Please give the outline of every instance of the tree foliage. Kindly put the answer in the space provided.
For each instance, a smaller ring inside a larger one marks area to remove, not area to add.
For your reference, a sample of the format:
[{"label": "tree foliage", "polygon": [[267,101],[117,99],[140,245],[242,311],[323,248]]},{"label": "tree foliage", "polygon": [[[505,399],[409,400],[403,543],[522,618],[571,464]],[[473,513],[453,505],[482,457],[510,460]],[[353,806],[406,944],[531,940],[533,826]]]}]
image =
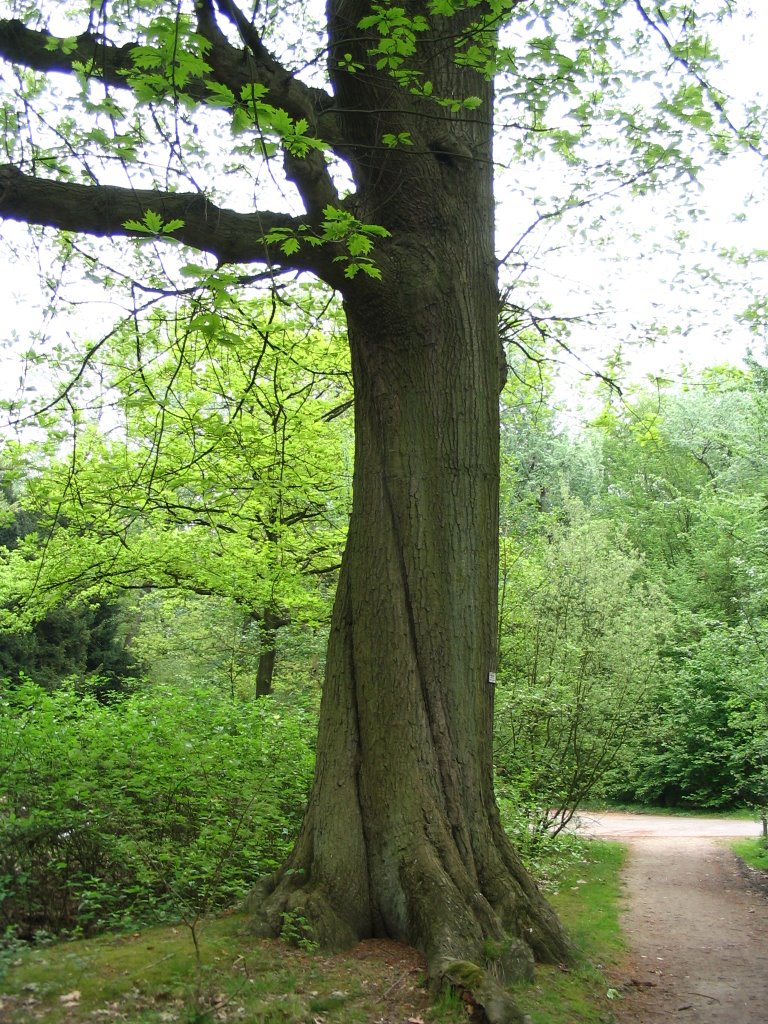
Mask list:
[{"label": "tree foliage", "polygon": [[[69,404],[50,411],[45,439],[6,447],[1,458],[6,475],[20,479],[16,514],[33,516],[37,529],[7,552],[3,574],[8,623],[33,622],[65,602],[102,600],[107,595],[154,591],[194,594],[231,603],[239,612],[241,634],[256,629],[263,648],[274,649],[274,631],[296,617],[305,621],[325,617],[329,586],[336,576],[346,526],[351,445],[341,413],[349,403],[346,362],[327,297],[317,306],[307,290],[302,309],[293,314],[274,302],[213,313],[196,307],[179,311],[171,318],[158,314],[138,338],[132,328],[117,333],[108,351],[98,355],[68,394]],[[66,379],[72,372],[67,364],[59,369]]]},{"label": "tree foliage", "polygon": [[[499,389],[498,286],[493,241],[494,86],[509,159],[553,153],[563,162],[565,190],[551,216],[617,188],[644,190],[698,172],[701,139],[720,155],[736,145],[760,148],[760,120],[733,112],[709,75],[717,67],[710,38],[732,6],[706,1],[682,8],[633,2],[430,2],[409,7],[358,0],[332,0],[320,25],[307,8],[264,5],[245,11],[230,0],[154,3],[117,1],[106,6],[20,8],[0,23],[0,55],[9,67],[3,113],[7,162],[0,170],[0,215],[58,232],[59,262],[68,273],[86,272],[123,298],[139,339],[161,319],[175,319],[179,298],[202,303],[225,347],[220,310],[240,301],[262,277],[309,272],[341,293],[356,397],[353,507],[332,620],[312,795],[299,839],[288,861],[253,899],[264,930],[277,933],[286,914],[303,913],[324,945],[338,947],[375,933],[407,940],[425,950],[433,974],[450,979],[453,961],[482,958],[489,942],[505,951],[497,970],[510,978],[530,975],[533,959],[567,960],[569,944],[502,831],[493,791],[491,741],[497,626]],[[488,1020],[519,1020],[507,996],[486,982],[478,987]],[[152,389],[155,423],[174,412],[174,367],[164,385]],[[130,368],[133,382],[153,374],[142,355]],[[207,532],[201,550],[208,573],[216,556]],[[179,508],[179,493],[159,489],[161,501]],[[172,566],[177,552],[161,545],[160,561]]]},{"label": "tree foliage", "polygon": [[497,697],[495,762],[499,773],[528,810],[532,828],[558,833],[600,787],[647,713],[650,693],[660,666],[660,652],[671,623],[662,595],[645,584],[642,561],[611,524],[588,515],[572,499],[568,522],[551,522],[546,535],[504,544],[502,586],[510,598],[502,606],[500,629],[500,684]]},{"label": "tree foliage", "polygon": [[[0,675],[17,684],[24,675],[34,678],[43,685],[54,687],[62,677],[78,675],[84,687],[92,686],[102,696],[129,686],[140,669],[139,663],[127,649],[125,624],[119,606],[104,601],[61,604],[50,608],[25,627],[16,599],[7,596],[3,613],[6,621],[0,648]],[[29,537],[37,537],[38,517],[15,500],[13,486],[6,485],[2,499],[4,524],[0,530],[0,548],[11,561],[11,553],[26,551]],[[27,559],[20,555],[16,560],[17,571],[27,569]]]},{"label": "tree foliage", "polygon": [[764,561],[767,485],[764,456],[766,413],[762,366],[753,358],[746,371],[715,367],[687,391],[640,398],[620,421],[604,421],[609,486],[601,504],[624,521],[635,543],[645,551],[648,575],[661,585],[674,603],[677,622],[654,693],[653,710],[643,730],[628,747],[613,789],[619,796],[672,804],[720,807],[742,802],[763,803],[764,750],[759,739],[765,718],[766,699],[763,686],[767,614]]}]

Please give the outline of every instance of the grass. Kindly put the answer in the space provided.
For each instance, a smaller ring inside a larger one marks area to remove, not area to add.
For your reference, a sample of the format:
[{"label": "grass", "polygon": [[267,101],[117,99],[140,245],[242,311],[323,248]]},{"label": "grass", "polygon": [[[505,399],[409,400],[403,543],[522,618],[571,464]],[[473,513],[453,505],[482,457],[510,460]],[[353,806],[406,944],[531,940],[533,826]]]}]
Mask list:
[{"label": "grass", "polygon": [[733,850],[749,867],[763,871],[768,872],[768,841],[764,838],[757,838],[753,839],[743,839],[732,842],[730,845]]},{"label": "grass", "polygon": [[200,938],[200,959],[198,963],[189,930],[183,926],[149,928],[126,935],[63,943],[25,953],[7,975],[0,1001],[0,1019],[11,1024],[25,1024],[33,1020],[53,1024],[77,1024],[99,1020],[128,1020],[133,1024],[169,1024],[176,1021],[192,1024],[246,1020],[255,1024],[285,1024],[317,1020],[364,1024],[381,1018],[384,1003],[396,1003],[401,1020],[423,1016],[429,1008],[429,997],[423,985],[424,964],[412,950],[394,943],[362,944],[351,955],[321,956],[246,935],[244,917],[235,914],[206,920]]},{"label": "grass", "polygon": [[[0,993],[0,1019],[9,1024],[83,1024],[95,1021],[128,1021],[132,1024],[202,1024],[243,1020],[257,1024],[367,1024],[374,1022],[466,1024],[466,1006],[450,991],[435,998],[424,985],[424,960],[411,949],[390,941],[368,941],[345,954],[326,956],[247,936],[244,917],[233,913],[206,921],[199,937],[200,957],[196,958],[190,930],[183,925],[154,927],[130,933],[62,943],[21,952],[6,976]],[[618,876],[624,850],[616,844],[589,841],[583,858],[573,862],[551,897],[578,950],[578,963],[572,968],[539,967],[534,985],[517,988],[515,997],[536,1024],[604,1024],[613,1020],[610,985],[602,969],[617,965],[624,953],[618,922],[620,895]]]},{"label": "grass", "polygon": [[577,956],[575,965],[567,969],[559,966],[538,967],[535,984],[517,989],[516,997],[522,1009],[531,1016],[533,1024],[609,1024],[615,1020],[614,1005],[620,994],[609,980],[611,972],[618,969],[625,956],[625,945],[619,922],[621,906],[621,885],[619,876],[626,854],[625,848],[618,843],[590,840],[587,846],[587,862],[573,868],[561,881],[557,891],[549,896],[575,945]]}]

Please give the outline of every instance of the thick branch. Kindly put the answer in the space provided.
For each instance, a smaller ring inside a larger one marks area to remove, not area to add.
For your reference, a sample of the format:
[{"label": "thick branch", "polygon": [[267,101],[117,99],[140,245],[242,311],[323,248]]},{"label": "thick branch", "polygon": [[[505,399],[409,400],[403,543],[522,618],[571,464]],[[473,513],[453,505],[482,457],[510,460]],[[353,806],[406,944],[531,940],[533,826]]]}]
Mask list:
[{"label": "thick branch", "polygon": [[[281,96],[280,105],[290,112],[295,107],[294,99],[290,94],[297,84],[304,90],[266,48],[259,34],[232,0],[216,0],[217,7],[235,26],[242,40],[261,69],[263,85],[269,78],[271,94]],[[296,186],[309,214],[318,217],[327,205],[338,205],[339,197],[324,157],[319,151],[311,150],[304,159],[293,155],[286,149],[284,158],[286,175]],[[218,69],[222,55],[228,55],[231,49],[217,23],[212,0],[196,0],[199,32],[211,43],[210,58]],[[327,141],[332,141],[319,128],[316,119],[333,100],[319,90],[308,90],[313,100],[312,116],[305,117],[315,133]],[[330,118],[326,117],[323,127],[327,132],[331,126]],[[339,127],[334,124],[331,134],[335,138]]]},{"label": "thick branch", "polygon": [[159,214],[164,224],[179,219],[184,225],[163,237],[211,254],[222,264],[241,263],[260,263],[280,269],[308,270],[327,280],[335,251],[305,247],[288,257],[275,245],[264,240],[273,229],[295,230],[306,221],[289,215],[267,211],[244,214],[216,206],[200,193],[165,193],[154,190],[61,182],[27,175],[11,164],[0,167],[0,218],[13,220],[102,237],[147,237],[141,233],[127,229],[123,225],[130,220],[142,221],[147,210]]},{"label": "thick branch", "polygon": [[[272,64],[273,70],[279,73],[281,69],[265,46],[253,23],[249,22],[242,10],[231,0],[216,0],[216,6],[231,22],[235,26],[242,41],[259,61],[267,65]],[[212,5],[212,0],[195,0],[198,8]]]},{"label": "thick branch", "polygon": [[[266,102],[285,110],[294,119],[307,119],[311,133],[331,144],[338,141],[338,128],[335,118],[328,112],[333,102],[331,95],[321,89],[307,87],[269,55],[255,57],[230,44],[211,18],[201,14],[199,22],[201,32],[212,46],[205,59],[211,68],[211,79],[229,88],[237,99],[245,86],[256,83],[267,87]],[[129,74],[135,72],[132,53],[138,42],[115,46],[94,33],[85,32],[66,42],[44,31],[30,29],[18,20],[0,19],[0,59],[45,73],[56,72],[70,74],[78,67],[85,68],[88,75],[112,88],[130,88]],[[184,85],[184,93],[204,103],[210,94],[206,79],[194,79]],[[199,7],[210,12],[208,3],[201,2]]]},{"label": "thick branch", "polygon": [[[199,33],[211,44],[205,58],[211,69],[210,77],[194,79],[184,85],[184,92],[204,104],[209,97],[211,80],[231,90],[237,102],[245,86],[254,83],[267,86],[267,102],[284,110],[295,119],[304,119],[309,126],[309,133],[331,144],[339,136],[335,117],[326,112],[333,99],[321,89],[309,88],[299,81],[271,55],[239,9],[231,2],[219,3],[225,14],[237,27],[247,48],[245,52],[230,43],[218,26],[212,0],[196,0]],[[0,20],[0,57],[45,73],[72,73],[76,65],[86,68],[88,74],[111,88],[130,88],[130,76],[135,70],[132,54],[135,42],[116,47],[91,33],[84,33],[64,44],[45,32],[29,29],[19,21]],[[339,199],[324,157],[319,151],[311,150],[304,159],[285,153],[286,174],[296,186],[310,216],[319,216],[326,206],[338,204]]]},{"label": "thick branch", "polygon": [[72,73],[75,63],[92,69],[92,75],[108,86],[126,88],[128,84],[124,73],[134,68],[130,53],[136,44],[129,43],[119,47],[105,43],[94,35],[84,33],[69,41],[64,53],[63,40],[58,40],[45,32],[30,29],[20,21],[0,19],[0,57],[9,62],[45,73],[55,72]]}]

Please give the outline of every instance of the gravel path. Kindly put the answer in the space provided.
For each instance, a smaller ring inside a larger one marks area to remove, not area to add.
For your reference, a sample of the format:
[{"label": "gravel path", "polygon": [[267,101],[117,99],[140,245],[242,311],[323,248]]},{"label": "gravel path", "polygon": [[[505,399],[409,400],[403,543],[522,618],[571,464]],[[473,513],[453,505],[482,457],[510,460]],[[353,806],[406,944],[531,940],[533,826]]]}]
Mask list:
[{"label": "gravel path", "polygon": [[629,855],[625,872],[626,906],[622,919],[631,950],[631,964],[624,984],[625,995],[616,1012],[619,1024],[768,1024],[768,901],[764,875],[745,868],[723,841],[728,838],[759,835],[759,826],[753,822],[611,813],[585,817],[581,826],[592,834],[628,843]]}]

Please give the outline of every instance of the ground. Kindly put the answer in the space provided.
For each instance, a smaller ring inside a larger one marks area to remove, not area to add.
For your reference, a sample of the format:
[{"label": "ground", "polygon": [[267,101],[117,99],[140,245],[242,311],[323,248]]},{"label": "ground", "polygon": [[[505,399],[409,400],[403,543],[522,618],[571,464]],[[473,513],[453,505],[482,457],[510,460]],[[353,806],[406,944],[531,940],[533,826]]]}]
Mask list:
[{"label": "ground", "polygon": [[624,876],[626,904],[622,919],[631,950],[631,965],[619,981],[624,997],[615,1015],[619,1024],[670,1024],[678,1021],[693,1024],[764,1024],[768,1019],[768,924],[763,877],[744,866],[727,847],[727,838],[756,835],[757,826],[751,821],[616,814],[585,815],[582,826],[595,835],[629,844],[629,855]]},{"label": "ground", "polygon": [[[584,816],[586,830],[627,844],[630,856],[622,873],[624,889],[623,926],[631,952],[628,961],[619,940],[615,910],[623,855],[613,843],[593,843],[589,859],[575,859],[551,895],[587,964],[541,967],[532,986],[520,986],[514,994],[537,1024],[764,1024],[768,1019],[768,895],[766,876],[745,868],[728,849],[727,837],[756,836],[760,827],[751,821],[616,815]],[[44,946],[25,954],[0,946],[0,1016],[1,1024],[310,1024],[468,1024],[472,1006],[455,994],[447,993],[437,1001],[425,986],[426,962],[417,952],[396,942],[369,940],[338,956],[319,955],[303,937],[298,919],[284,935],[299,942],[300,949],[250,935],[243,914],[225,914],[195,924],[201,960],[196,962],[190,926],[178,923]]]}]

